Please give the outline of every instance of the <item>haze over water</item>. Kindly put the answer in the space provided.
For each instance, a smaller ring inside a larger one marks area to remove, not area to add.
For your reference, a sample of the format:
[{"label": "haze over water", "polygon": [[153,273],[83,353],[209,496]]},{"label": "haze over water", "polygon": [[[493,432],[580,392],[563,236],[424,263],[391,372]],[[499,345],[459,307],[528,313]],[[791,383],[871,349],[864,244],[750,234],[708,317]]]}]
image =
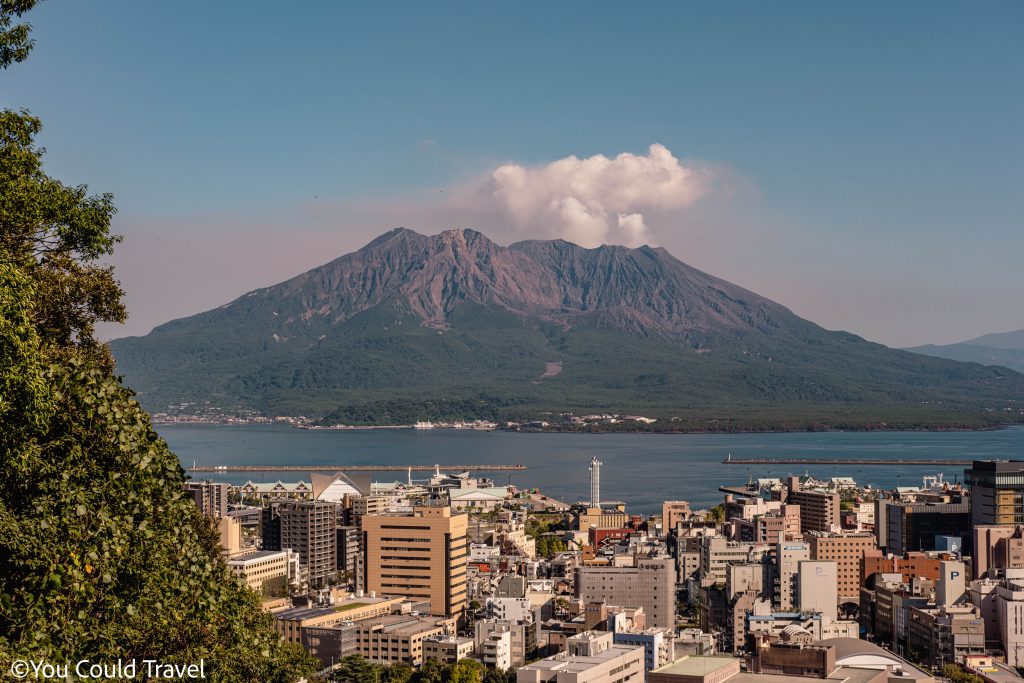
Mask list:
[{"label": "haze over water", "polygon": [[[184,465],[337,465],[342,470],[346,465],[525,464],[526,471],[481,473],[501,484],[540,488],[547,494],[570,503],[589,496],[588,464],[595,455],[602,463],[602,499],[626,501],[630,512],[650,514],[659,511],[662,500],[683,499],[700,508],[720,503],[719,485],[744,483],[751,477],[776,477],[808,473],[817,477],[852,476],[860,483],[876,487],[919,486],[922,476],[942,471],[949,480],[963,480],[963,468],[916,466],[809,466],[796,469],[765,466],[751,468],[721,463],[730,452],[734,458],[766,457],[936,459],[1024,459],[1024,427],[978,432],[844,432],[705,435],[599,434],[534,434],[503,432],[392,430],[364,431],[302,430],[279,426],[168,425],[158,429]],[[310,480],[307,472],[246,472],[195,476],[229,482]],[[405,480],[405,472],[376,472],[374,481]],[[414,480],[428,473],[413,472]]]}]

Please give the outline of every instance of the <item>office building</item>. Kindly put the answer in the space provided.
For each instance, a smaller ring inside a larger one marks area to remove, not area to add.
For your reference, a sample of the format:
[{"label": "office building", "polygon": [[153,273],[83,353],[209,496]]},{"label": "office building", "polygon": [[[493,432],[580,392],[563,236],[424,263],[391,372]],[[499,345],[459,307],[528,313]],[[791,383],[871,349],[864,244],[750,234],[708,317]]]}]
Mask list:
[{"label": "office building", "polygon": [[967,537],[970,533],[971,521],[970,505],[966,502],[954,503],[915,503],[899,501],[885,501],[876,509],[882,511],[882,516],[886,521],[886,529],[884,545],[887,552],[896,555],[902,555],[914,551],[932,551],[936,549],[936,537],[945,536]]},{"label": "office building", "polygon": [[812,559],[809,544],[802,542],[783,542],[776,546],[776,561],[772,569],[773,576],[771,598],[780,610],[786,611],[795,608],[798,591],[797,582],[799,574],[799,563]]},{"label": "office building", "polygon": [[467,603],[467,567],[468,561],[467,518],[465,514],[452,514],[450,507],[417,507],[410,513],[366,515],[362,518],[365,589],[379,594],[400,595],[429,602],[431,614],[451,616],[461,614]]},{"label": "office building", "polygon": [[973,525],[1007,525],[1024,524],[1024,461],[974,461],[972,467],[965,472],[965,481],[971,491],[971,521]]},{"label": "office building", "polygon": [[667,559],[638,559],[636,567],[581,567],[576,570],[575,585],[575,596],[585,602],[599,602],[630,607],[643,607],[649,627],[675,628],[675,565],[673,560]]},{"label": "office building", "polygon": [[837,571],[837,588],[839,601],[858,603],[861,581],[861,566],[864,553],[876,549],[875,535],[865,532],[836,533],[818,532],[810,532],[804,535],[810,545],[811,559],[815,560],[836,562]]},{"label": "office building", "polygon": [[301,580],[298,555],[292,550],[260,551],[226,561],[232,573],[244,580],[248,587],[266,597],[287,597],[289,586],[300,584]]},{"label": "office building", "polygon": [[646,654],[642,647],[622,646],[612,643],[612,634],[607,633],[600,637],[584,633],[566,639],[566,651],[521,667],[516,671],[517,683],[640,683],[645,677],[644,659]]},{"label": "office building", "polygon": [[804,612],[820,612],[835,621],[838,617],[837,580],[837,564],[833,561],[803,561],[799,563],[798,582],[798,601],[799,609]]},{"label": "office building", "polygon": [[423,639],[423,659],[436,659],[443,664],[453,664],[474,654],[474,639],[452,635],[437,635]]}]

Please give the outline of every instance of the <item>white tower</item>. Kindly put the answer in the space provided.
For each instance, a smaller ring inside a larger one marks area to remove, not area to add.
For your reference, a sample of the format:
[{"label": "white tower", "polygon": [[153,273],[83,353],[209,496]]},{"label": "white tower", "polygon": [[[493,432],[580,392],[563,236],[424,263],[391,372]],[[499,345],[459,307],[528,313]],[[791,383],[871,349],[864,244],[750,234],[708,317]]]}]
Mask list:
[{"label": "white tower", "polygon": [[600,508],[600,468],[602,463],[594,457],[589,468],[590,476],[590,508]]}]

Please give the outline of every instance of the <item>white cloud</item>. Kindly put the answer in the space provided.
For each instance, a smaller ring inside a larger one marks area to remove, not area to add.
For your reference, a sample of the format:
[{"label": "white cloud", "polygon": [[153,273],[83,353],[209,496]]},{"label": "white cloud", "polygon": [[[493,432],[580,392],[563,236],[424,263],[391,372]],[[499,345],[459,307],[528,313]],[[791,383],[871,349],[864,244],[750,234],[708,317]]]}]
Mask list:
[{"label": "white cloud", "polygon": [[645,156],[623,153],[611,159],[600,154],[582,159],[571,156],[546,164],[530,167],[511,163],[500,166],[491,173],[488,184],[477,196],[485,201],[492,200],[516,230],[547,238],[560,237],[587,247],[610,243],[638,246],[652,238],[645,214],[651,212],[663,213],[683,210],[709,191],[710,172],[705,169],[684,166],[663,144],[652,144]]}]

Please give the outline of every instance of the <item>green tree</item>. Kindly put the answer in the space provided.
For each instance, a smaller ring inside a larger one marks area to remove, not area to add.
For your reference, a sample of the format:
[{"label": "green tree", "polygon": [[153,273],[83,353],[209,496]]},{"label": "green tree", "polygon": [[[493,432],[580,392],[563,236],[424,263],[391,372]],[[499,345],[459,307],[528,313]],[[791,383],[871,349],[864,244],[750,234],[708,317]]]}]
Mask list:
[{"label": "green tree", "polygon": [[332,677],[333,680],[348,683],[379,683],[382,678],[382,666],[369,661],[359,654],[344,657]]},{"label": "green tree", "polygon": [[[121,292],[111,270],[98,263],[119,240],[109,232],[114,206],[109,195],[90,196],[84,186],[69,187],[43,173],[42,151],[34,144],[42,123],[25,112],[0,111],[0,669],[6,670],[11,659],[108,662],[143,657],[178,663],[205,662],[206,674],[215,681],[294,681],[316,669],[316,662],[296,646],[283,644],[253,593],[233,579],[221,555],[217,534],[183,492],[184,472],[130,392],[115,379],[108,351],[93,336],[95,322],[124,319]],[[35,0],[0,0],[0,68],[24,59],[32,45],[27,26],[13,21],[33,6]]]},{"label": "green tree", "polygon": [[720,504],[713,507],[708,510],[708,518],[717,523],[723,523],[725,520],[725,511],[723,505]]},{"label": "green tree", "polygon": [[410,683],[413,677],[415,670],[406,663],[398,662],[390,665],[383,670],[381,678],[382,683]]},{"label": "green tree", "polygon": [[461,659],[452,666],[449,679],[450,683],[483,683],[484,672],[485,670],[483,666],[480,662],[469,659]]},{"label": "green tree", "polygon": [[416,675],[416,683],[444,683],[446,680],[446,669],[437,659],[429,658],[424,661]]}]

